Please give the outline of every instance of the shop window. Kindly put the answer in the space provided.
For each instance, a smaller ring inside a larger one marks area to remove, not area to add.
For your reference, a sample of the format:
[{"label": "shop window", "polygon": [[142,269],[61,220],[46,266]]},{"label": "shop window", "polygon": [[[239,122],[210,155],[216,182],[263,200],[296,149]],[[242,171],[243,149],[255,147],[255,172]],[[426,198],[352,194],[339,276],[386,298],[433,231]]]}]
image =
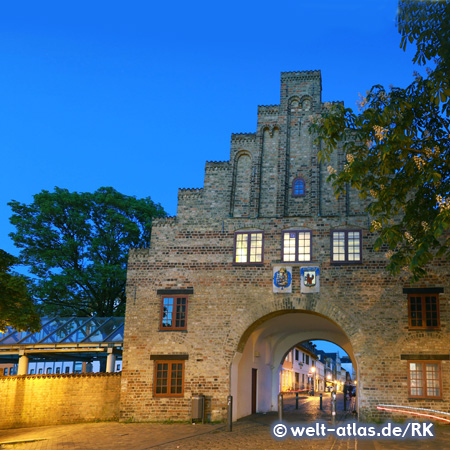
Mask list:
[{"label": "shop window", "polygon": [[179,397],[184,395],[184,361],[168,360],[161,361],[155,361],[154,393],[155,397]]},{"label": "shop window", "polygon": [[312,258],[312,235],[311,231],[284,231],[282,235],[282,262],[309,262]]},{"label": "shop window", "polygon": [[162,298],[161,307],[161,315],[160,330],[186,330],[187,326],[187,316],[188,296],[168,296]]},{"label": "shop window", "polygon": [[437,361],[409,361],[409,396],[412,398],[425,398],[438,399],[442,398],[441,362]]},{"label": "shop window", "polygon": [[295,197],[301,197],[305,196],[305,182],[303,178],[299,177],[293,180],[292,189],[292,196]]},{"label": "shop window", "polygon": [[439,295],[435,293],[436,294],[409,294],[408,297],[409,329],[440,329],[439,300]]},{"label": "shop window", "polygon": [[263,261],[263,232],[260,231],[256,232],[236,232],[235,235],[234,263],[239,264],[261,264]]},{"label": "shop window", "polygon": [[332,231],[331,236],[331,259],[332,263],[342,263],[346,264],[353,263],[360,263],[362,260],[362,240],[361,231],[355,230],[339,230],[337,231]]}]

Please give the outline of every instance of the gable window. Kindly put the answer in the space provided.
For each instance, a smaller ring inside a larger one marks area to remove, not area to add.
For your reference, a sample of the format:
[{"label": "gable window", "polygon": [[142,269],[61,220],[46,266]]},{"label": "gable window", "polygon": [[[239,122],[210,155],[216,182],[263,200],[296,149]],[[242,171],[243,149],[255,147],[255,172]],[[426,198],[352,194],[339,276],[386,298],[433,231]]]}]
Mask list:
[{"label": "gable window", "polygon": [[442,398],[441,362],[437,361],[409,361],[409,396],[412,398]]},{"label": "gable window", "polygon": [[410,329],[440,329],[439,304],[439,297],[437,293],[432,294],[408,294],[408,304],[409,326]]},{"label": "gable window", "polygon": [[235,232],[235,243],[234,262],[238,264],[257,264],[263,262],[263,232],[260,231],[256,232]]},{"label": "gable window", "polygon": [[187,314],[188,296],[162,296],[161,311],[160,330],[186,330],[187,326]]},{"label": "gable window", "polygon": [[305,182],[303,178],[299,177],[293,180],[292,189],[292,196],[295,197],[300,197],[305,196]]},{"label": "gable window", "polygon": [[361,231],[357,230],[341,230],[337,231],[332,231],[331,236],[331,259],[332,263],[359,263],[362,259],[361,255],[362,251],[362,246]]},{"label": "gable window", "polygon": [[179,397],[184,395],[184,361],[170,360],[165,360],[161,361],[155,361],[154,393],[155,397]]},{"label": "gable window", "polygon": [[311,239],[312,235],[311,231],[283,231],[282,252],[282,262],[302,262],[311,261]]}]

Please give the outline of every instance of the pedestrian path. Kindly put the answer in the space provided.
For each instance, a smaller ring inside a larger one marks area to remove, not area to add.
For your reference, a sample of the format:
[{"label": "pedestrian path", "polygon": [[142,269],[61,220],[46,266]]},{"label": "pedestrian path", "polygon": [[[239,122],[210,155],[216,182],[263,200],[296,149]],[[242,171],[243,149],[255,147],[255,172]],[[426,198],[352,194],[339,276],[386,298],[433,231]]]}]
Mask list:
[{"label": "pedestrian path", "polygon": [[[278,441],[272,437],[271,426],[278,421],[278,412],[271,412],[264,414],[255,414],[234,422],[232,432],[227,432],[225,424],[193,424],[127,423],[109,422],[0,430],[0,449],[29,450],[143,450],[151,449],[164,450],[274,450],[282,449],[301,450],[440,450],[450,448],[450,426],[437,426],[437,438],[418,441],[406,440],[366,440],[351,438],[338,439],[333,436],[319,439],[313,438],[289,438]],[[323,411],[319,410],[319,396],[299,398],[299,408],[295,410],[295,397],[285,397],[284,419],[289,423],[310,422],[318,420],[328,421],[332,415],[328,395],[323,396]],[[352,416],[351,412],[342,411],[343,402],[339,398],[337,421],[341,425]]]}]

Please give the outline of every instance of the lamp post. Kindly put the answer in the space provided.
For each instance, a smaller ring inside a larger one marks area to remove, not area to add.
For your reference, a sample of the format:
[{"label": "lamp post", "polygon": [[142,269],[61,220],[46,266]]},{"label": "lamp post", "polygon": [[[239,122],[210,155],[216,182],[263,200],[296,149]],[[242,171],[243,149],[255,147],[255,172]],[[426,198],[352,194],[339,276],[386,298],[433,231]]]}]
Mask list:
[{"label": "lamp post", "polygon": [[315,382],[316,372],[316,368],[314,365],[311,369],[313,375],[312,380],[312,396],[314,396],[315,390]]}]

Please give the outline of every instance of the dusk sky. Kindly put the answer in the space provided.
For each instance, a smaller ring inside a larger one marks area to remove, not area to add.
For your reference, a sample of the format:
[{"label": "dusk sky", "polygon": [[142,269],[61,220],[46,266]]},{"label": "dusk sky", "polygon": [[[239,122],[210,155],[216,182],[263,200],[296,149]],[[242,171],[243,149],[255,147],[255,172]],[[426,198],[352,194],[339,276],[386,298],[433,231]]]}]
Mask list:
[{"label": "dusk sky", "polygon": [[176,214],[178,188],[202,187],[205,161],[228,161],[231,132],[256,132],[257,105],[279,104],[280,73],[284,71],[322,70],[322,101],[344,100],[346,106],[354,107],[359,95],[375,84],[406,86],[412,79],[412,47],[405,53],[399,48],[400,38],[395,25],[397,0],[334,1],[240,1],[214,2],[86,1],[68,2],[44,1],[1,2],[0,11],[0,48],[2,67],[0,74],[0,145],[2,158],[0,184],[0,249],[19,255],[8,235],[13,229],[9,222],[11,211],[7,204],[11,199],[31,203],[33,194],[58,187],[81,192],[93,191],[102,186],[111,186],[124,194],[151,198],[162,205],[171,216]]}]

